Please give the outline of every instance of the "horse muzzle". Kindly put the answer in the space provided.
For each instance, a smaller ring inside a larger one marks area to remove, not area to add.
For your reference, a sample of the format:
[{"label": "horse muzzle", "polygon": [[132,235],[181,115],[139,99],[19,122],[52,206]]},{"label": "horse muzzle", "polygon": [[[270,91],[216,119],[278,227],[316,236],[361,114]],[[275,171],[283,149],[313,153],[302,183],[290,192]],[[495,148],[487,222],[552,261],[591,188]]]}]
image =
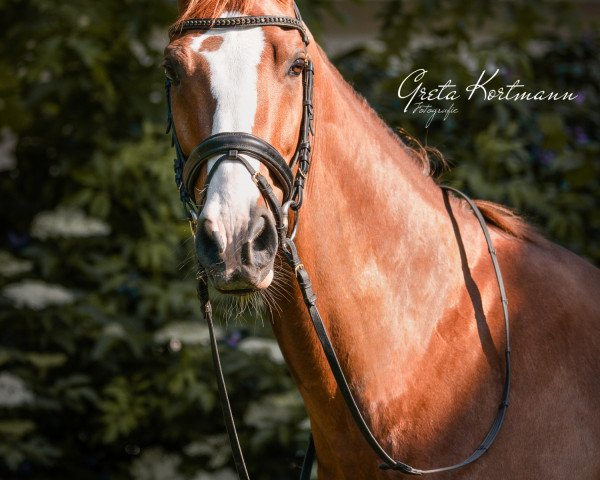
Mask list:
[{"label": "horse muzzle", "polygon": [[[277,231],[273,214],[263,207],[257,207],[251,210],[247,225],[242,223],[243,227],[235,231],[227,231],[224,222],[218,226],[211,216],[206,217],[202,216],[195,235],[195,249],[198,262],[212,284],[219,292],[229,294],[241,294],[268,287],[273,279],[274,261],[278,247]],[[224,237],[235,240],[229,242],[225,241]]]},{"label": "horse muzzle", "polygon": [[[215,160],[207,176],[198,204],[198,215],[195,230],[197,259],[215,288],[222,293],[236,294],[268,287],[273,277],[273,265],[279,244],[287,234],[287,211],[292,192],[293,179],[290,168],[276,149],[261,139],[250,134],[237,133],[221,133],[208,137],[193,150],[186,162],[182,179],[187,192],[194,192],[202,167],[211,160]],[[218,214],[203,212],[207,203],[208,188],[222,162],[234,162],[243,165],[262,196],[267,207],[253,206],[250,210],[248,218],[237,227],[229,222],[219,221],[219,217],[229,217],[225,211]],[[249,158],[255,159],[268,168],[271,177],[283,193],[283,203],[277,196],[268,180],[250,164]]]}]

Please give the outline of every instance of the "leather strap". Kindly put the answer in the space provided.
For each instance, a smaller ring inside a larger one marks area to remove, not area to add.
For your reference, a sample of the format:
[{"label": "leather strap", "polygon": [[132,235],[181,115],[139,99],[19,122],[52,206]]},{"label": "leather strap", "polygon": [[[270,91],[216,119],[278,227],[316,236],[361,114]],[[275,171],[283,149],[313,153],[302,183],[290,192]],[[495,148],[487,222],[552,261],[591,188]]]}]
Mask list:
[{"label": "leather strap", "polygon": [[313,86],[314,78],[314,66],[311,60],[307,59],[303,75],[303,113],[298,146],[291,163],[290,168],[298,165],[297,173],[294,180],[294,187],[293,196],[294,200],[293,209],[297,212],[301,206],[303,201],[303,194],[306,180],[310,169],[311,152],[311,144],[310,139],[314,134]]},{"label": "leather strap", "polygon": [[491,238],[484,219],[479,210],[472,200],[463,193],[451,187],[441,186],[442,189],[451,191],[463,197],[473,210],[482,228],[492,261],[500,293],[505,324],[505,376],[503,390],[498,412],[490,429],[477,449],[466,459],[460,462],[449,466],[430,469],[422,469],[413,467],[404,462],[395,459],[388,454],[377,440],[362,415],[351,391],[323,322],[316,304],[316,297],[308,274],[301,261],[294,243],[291,239],[286,239],[283,245],[283,252],[290,266],[294,270],[297,281],[314,328],[339,389],[356,424],[365,439],[372,449],[384,463],[379,467],[384,470],[394,470],[411,475],[419,475],[437,473],[461,468],[477,460],[489,449],[499,432],[509,404],[510,378],[511,377],[508,302],[501,273]]},{"label": "leather strap", "polygon": [[315,450],[314,441],[311,433],[309,438],[309,442],[304,458],[301,470],[300,480],[310,480],[311,478],[312,467],[314,463],[315,457]]},{"label": "leather strap", "polygon": [[284,28],[291,28],[299,31],[305,44],[308,45],[310,40],[296,7],[296,12],[297,18],[282,16],[251,16],[216,18],[196,18],[186,20],[175,25],[169,29],[169,37],[172,38],[187,31],[252,27],[276,26]]},{"label": "leather strap", "polygon": [[187,192],[192,192],[202,168],[210,159],[221,153],[235,151],[239,154],[245,154],[265,164],[281,186],[284,193],[284,202],[290,198],[292,191],[293,178],[291,170],[287,163],[275,148],[260,138],[248,133],[236,132],[223,132],[211,136],[202,142],[194,149],[185,163],[183,170],[183,181]]},{"label": "leather strap", "polygon": [[[307,271],[302,263],[293,240],[286,238],[282,244],[282,250],[288,263],[293,270],[314,328],[339,389],[356,424],[368,444],[383,462],[379,467],[384,470],[393,470],[410,475],[419,475],[437,473],[458,469],[476,461],[490,448],[499,432],[505,417],[509,402],[511,372],[510,359],[510,338],[508,308],[508,302],[501,272],[488,228],[481,213],[473,201],[463,193],[451,187],[441,186],[446,191],[451,191],[465,199],[472,209],[481,226],[492,261],[501,297],[505,327],[505,374],[503,390],[498,412],[488,432],[481,443],[469,457],[458,463],[448,466],[429,469],[416,468],[389,455],[377,440],[361,413],[347,381],[316,304],[317,298]],[[212,312],[205,284],[201,279],[198,291],[208,325],[211,338],[211,346],[221,401],[234,458],[239,477],[244,480],[248,480],[247,473],[233,418],[224,380],[212,323]],[[309,480],[314,458],[314,444],[311,436],[301,473],[301,480]]]},{"label": "leather strap", "polygon": [[[203,312],[209,332],[212,359],[217,381],[220,403],[225,422],[227,432],[237,473],[240,480],[250,480],[237,432],[225,381],[219,354],[218,345],[214,331],[214,327],[212,315],[212,308],[209,298],[207,286],[202,276],[198,281],[197,294],[200,302],[203,307]],[[315,451],[313,439],[311,434],[300,473],[300,480],[310,480],[311,476],[311,472],[315,457]]]},{"label": "leather strap", "polygon": [[256,171],[244,157],[240,155],[238,150],[233,149],[228,151],[226,154],[217,159],[217,160],[208,174],[200,201],[198,205],[199,211],[201,211],[205,202],[208,189],[207,187],[222,162],[227,161],[236,161],[241,163],[248,171],[253,181],[262,195],[275,218],[276,227],[278,234],[279,241],[281,242],[285,239],[287,231],[287,223],[284,219],[284,214],[281,209],[279,201],[273,189],[267,179],[261,173]]},{"label": "leather strap", "polygon": [[[299,256],[294,242],[289,238],[283,239],[282,250],[288,263],[293,270],[314,328],[339,389],[359,430],[371,448],[383,462],[379,467],[383,470],[393,470],[410,475],[419,475],[437,473],[458,469],[476,461],[489,449],[499,432],[505,417],[508,406],[511,374],[510,357],[510,344],[508,304],[502,276],[488,228],[480,211],[471,199],[461,192],[451,187],[441,186],[444,190],[453,192],[463,197],[473,210],[482,228],[494,268],[502,302],[505,327],[505,374],[503,390],[498,412],[488,432],[481,443],[469,457],[458,463],[448,466],[430,469],[416,468],[389,455],[377,440],[361,413],[342,369],[335,351],[316,305],[317,297],[313,289],[311,280]],[[227,393],[212,322],[212,311],[205,283],[200,279],[198,291],[211,337],[211,347],[221,402],[234,459],[240,480],[249,480]],[[314,458],[314,444],[311,436],[303,464],[300,480],[309,480]]]},{"label": "leather strap", "polygon": [[198,283],[197,294],[204,311],[204,315],[209,331],[211,349],[213,364],[215,368],[220,402],[233,455],[236,468],[238,475],[241,480],[250,480],[243,456],[232,412],[222,368],[215,335],[212,317],[212,308],[209,300],[207,287],[205,281],[201,280]]}]

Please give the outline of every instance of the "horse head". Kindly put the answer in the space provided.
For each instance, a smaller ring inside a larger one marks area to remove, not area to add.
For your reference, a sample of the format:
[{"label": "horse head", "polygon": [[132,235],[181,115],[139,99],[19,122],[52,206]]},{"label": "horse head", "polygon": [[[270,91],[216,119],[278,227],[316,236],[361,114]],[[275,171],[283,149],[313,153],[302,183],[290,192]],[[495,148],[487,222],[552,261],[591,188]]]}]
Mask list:
[{"label": "horse head", "polygon": [[[303,87],[308,59],[308,35],[300,20],[293,22],[297,12],[292,0],[273,0],[256,3],[246,1],[226,2],[188,0],[180,3],[180,18],[170,31],[170,44],[165,48],[164,67],[168,83],[170,119],[179,156],[185,160],[180,187],[199,210],[194,215],[196,256],[209,284],[222,294],[243,295],[266,289],[273,282],[275,258],[285,226],[280,218],[280,205],[291,200],[292,174],[289,165],[298,159],[303,121]],[[199,18],[209,19],[210,29],[197,24]]]}]

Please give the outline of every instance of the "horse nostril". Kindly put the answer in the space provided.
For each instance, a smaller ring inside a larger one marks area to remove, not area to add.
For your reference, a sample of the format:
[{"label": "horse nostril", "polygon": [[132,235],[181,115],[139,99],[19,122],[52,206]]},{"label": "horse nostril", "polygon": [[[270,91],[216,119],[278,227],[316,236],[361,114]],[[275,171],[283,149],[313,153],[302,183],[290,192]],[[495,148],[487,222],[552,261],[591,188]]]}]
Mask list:
[{"label": "horse nostril", "polygon": [[253,235],[250,236],[250,240],[253,244],[253,249],[258,252],[262,252],[266,250],[273,250],[273,247],[276,243],[276,239],[275,230],[272,224],[266,215],[261,215],[256,223],[261,228],[252,228]]},{"label": "horse nostril", "polygon": [[275,230],[267,227],[267,223],[265,221],[265,225],[263,228],[254,239],[254,250],[261,252],[267,250],[272,250],[275,243],[276,243],[277,239],[275,235]]},{"label": "horse nostril", "polygon": [[248,267],[258,268],[262,268],[271,262],[277,248],[277,238],[276,231],[273,220],[270,218],[268,213],[254,214],[248,229],[247,240],[242,246],[240,251],[242,264]]},{"label": "horse nostril", "polygon": [[267,224],[263,215],[257,217],[250,227],[248,234],[248,242],[254,242],[264,231],[267,225]]},{"label": "horse nostril", "polygon": [[221,235],[218,230],[216,230],[210,220],[205,220],[202,224],[198,231],[197,238],[198,245],[203,255],[202,256],[209,260],[217,258],[224,252],[225,246]]}]

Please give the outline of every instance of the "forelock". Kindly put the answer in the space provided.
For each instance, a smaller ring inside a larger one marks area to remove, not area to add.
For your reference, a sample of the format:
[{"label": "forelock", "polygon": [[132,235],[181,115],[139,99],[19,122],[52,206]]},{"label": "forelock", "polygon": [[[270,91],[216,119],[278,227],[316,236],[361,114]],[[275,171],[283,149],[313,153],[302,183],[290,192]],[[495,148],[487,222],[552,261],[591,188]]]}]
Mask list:
[{"label": "forelock", "polygon": [[[186,20],[193,18],[217,18],[225,11],[234,11],[246,15],[251,11],[254,6],[260,3],[255,0],[189,0],[187,6],[178,19],[176,25]],[[287,0],[275,0],[275,3],[283,7],[288,4]]]}]

